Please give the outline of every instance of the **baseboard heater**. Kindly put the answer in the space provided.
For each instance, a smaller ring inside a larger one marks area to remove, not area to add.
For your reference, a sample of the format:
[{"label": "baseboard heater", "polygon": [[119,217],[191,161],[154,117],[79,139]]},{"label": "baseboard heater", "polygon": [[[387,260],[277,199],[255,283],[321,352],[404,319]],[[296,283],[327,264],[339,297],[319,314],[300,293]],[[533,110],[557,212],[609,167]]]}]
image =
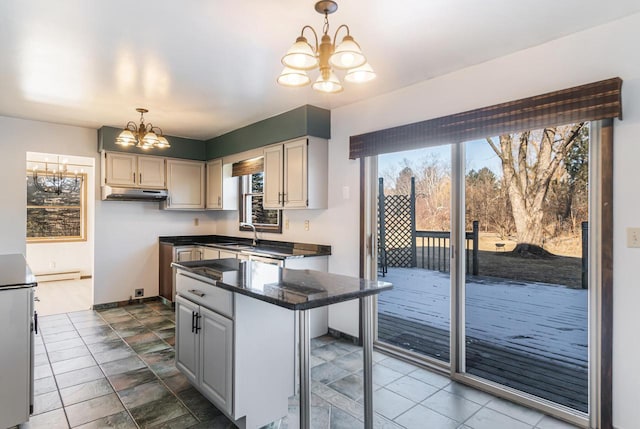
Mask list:
[{"label": "baseboard heater", "polygon": [[36,281],[40,283],[40,282],[44,282],[66,280],[80,280],[81,276],[80,270],[70,270],[66,271],[48,272],[44,273],[36,274]]}]

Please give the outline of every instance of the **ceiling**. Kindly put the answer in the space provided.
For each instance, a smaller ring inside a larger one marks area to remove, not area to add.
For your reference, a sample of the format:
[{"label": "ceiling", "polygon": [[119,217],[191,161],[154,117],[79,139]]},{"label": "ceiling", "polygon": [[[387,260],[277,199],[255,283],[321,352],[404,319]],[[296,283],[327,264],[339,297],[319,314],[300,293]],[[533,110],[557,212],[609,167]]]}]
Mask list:
[{"label": "ceiling", "polygon": [[161,127],[166,134],[205,140],[305,104],[332,109],[369,98],[638,12],[640,4],[637,0],[612,0],[603,7],[601,0],[408,0],[393,2],[378,0],[338,0],[339,10],[329,17],[331,37],[340,24],[347,24],[379,77],[368,84],[346,84],[342,94],[320,95],[308,87],[291,89],[279,86],[275,81],[282,68],[279,60],[307,23],[320,33],[324,17],[314,11],[314,0],[135,0],[88,1],[84,0],[1,0],[0,5],[0,115],[96,128],[105,125],[121,127],[128,121],[139,119],[135,107],[148,107],[147,121]]}]

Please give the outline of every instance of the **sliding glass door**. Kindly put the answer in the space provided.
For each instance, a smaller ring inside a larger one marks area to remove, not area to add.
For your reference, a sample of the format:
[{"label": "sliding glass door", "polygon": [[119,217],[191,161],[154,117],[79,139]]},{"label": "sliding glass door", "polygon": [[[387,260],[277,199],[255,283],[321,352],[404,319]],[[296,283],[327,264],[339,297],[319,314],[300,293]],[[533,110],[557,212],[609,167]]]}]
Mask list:
[{"label": "sliding glass door", "polygon": [[380,296],[378,302],[378,340],[411,353],[448,364],[450,356],[450,262],[451,146],[445,145],[412,151],[380,155],[378,159],[378,205],[377,216],[378,238],[378,276],[393,283],[395,289]]},{"label": "sliding glass door", "polygon": [[579,123],[494,137],[465,144],[465,225],[468,230],[475,221],[479,228],[478,270],[466,276],[464,300],[465,324],[465,342],[464,367],[467,373],[582,412],[588,413],[588,285],[587,265],[589,202],[589,132],[588,124]]},{"label": "sliding glass door", "polygon": [[579,417],[589,413],[589,243],[590,148],[588,123],[577,123],[498,136],[451,145],[433,146],[418,150],[378,155],[375,186],[377,198],[371,198],[372,210],[376,213],[377,243],[377,277],[394,283],[394,289],[378,297],[377,340],[379,345],[399,354],[448,368],[454,378],[492,389],[504,389],[506,396],[528,398],[528,403],[537,402],[569,410]]}]

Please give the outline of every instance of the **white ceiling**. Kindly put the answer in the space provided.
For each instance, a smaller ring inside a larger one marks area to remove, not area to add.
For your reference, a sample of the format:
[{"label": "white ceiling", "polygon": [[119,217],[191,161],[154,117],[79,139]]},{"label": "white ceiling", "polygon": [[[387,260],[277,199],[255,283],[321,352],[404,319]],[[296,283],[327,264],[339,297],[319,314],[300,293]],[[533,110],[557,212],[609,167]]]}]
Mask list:
[{"label": "white ceiling", "polygon": [[345,84],[345,92],[335,95],[320,95],[308,87],[293,89],[279,86],[275,80],[281,69],[280,59],[307,23],[320,32],[324,18],[313,10],[314,0],[57,0],[1,0],[0,5],[0,115],[97,128],[103,125],[122,127],[129,120],[137,120],[136,107],[148,107],[147,121],[161,127],[166,134],[202,139],[206,139],[306,104],[332,109],[545,42],[640,11],[640,0],[578,0],[400,0],[392,2],[379,0],[338,0],[339,10],[329,17],[332,37],[339,24],[347,24],[379,77],[367,84]]}]

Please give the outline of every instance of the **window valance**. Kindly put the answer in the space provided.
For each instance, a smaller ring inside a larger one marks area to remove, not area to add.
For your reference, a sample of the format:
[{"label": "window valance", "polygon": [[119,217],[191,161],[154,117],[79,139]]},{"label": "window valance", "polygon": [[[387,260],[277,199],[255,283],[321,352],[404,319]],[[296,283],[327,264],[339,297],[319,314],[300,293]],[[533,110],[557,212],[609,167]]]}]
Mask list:
[{"label": "window valance", "polygon": [[391,128],[350,137],[349,159],[354,159],[386,153],[415,149],[428,146],[454,143],[528,130],[577,122],[614,118],[622,119],[621,87],[622,81],[619,77],[536,96],[406,125]]}]

